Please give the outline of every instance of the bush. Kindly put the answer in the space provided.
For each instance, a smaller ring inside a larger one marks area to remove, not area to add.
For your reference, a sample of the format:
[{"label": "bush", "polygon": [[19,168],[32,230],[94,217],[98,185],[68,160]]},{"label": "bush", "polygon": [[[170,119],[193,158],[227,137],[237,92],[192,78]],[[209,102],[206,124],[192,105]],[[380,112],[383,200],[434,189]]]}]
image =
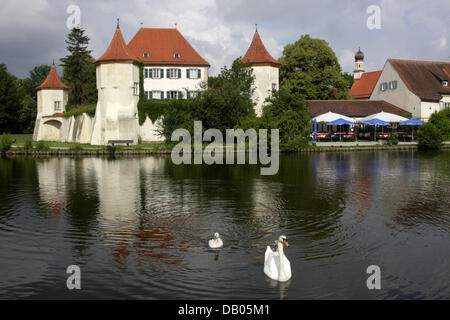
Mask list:
[{"label": "bush", "polygon": [[450,109],[448,108],[447,108],[439,112],[435,113],[432,114],[429,120],[429,124],[430,123],[436,126],[436,127],[440,132],[444,141],[450,141]]},{"label": "bush", "polygon": [[25,141],[24,148],[26,150],[32,150],[33,148],[33,143],[32,139],[28,139]]},{"label": "bush", "polygon": [[393,133],[389,135],[387,142],[388,145],[397,145],[399,141],[398,139],[398,135],[395,133]]},{"label": "bush", "polygon": [[62,116],[64,117],[79,116],[83,114],[84,113],[88,114],[89,116],[93,116],[95,115],[96,107],[96,103],[92,103],[94,104],[90,104],[82,106],[73,107]]},{"label": "bush", "polygon": [[417,133],[417,139],[420,149],[425,150],[438,150],[443,140],[443,137],[441,132],[437,126],[429,122],[420,128]]},{"label": "bush", "polygon": [[109,144],[106,148],[107,152],[110,153],[115,153],[116,151],[116,146],[110,145]]},{"label": "bush", "polygon": [[40,151],[48,149],[48,145],[43,141],[39,141],[36,146],[36,150]]},{"label": "bush", "polygon": [[11,149],[12,144],[13,142],[10,136],[9,135],[4,133],[0,138],[0,150],[1,152],[5,152]]}]

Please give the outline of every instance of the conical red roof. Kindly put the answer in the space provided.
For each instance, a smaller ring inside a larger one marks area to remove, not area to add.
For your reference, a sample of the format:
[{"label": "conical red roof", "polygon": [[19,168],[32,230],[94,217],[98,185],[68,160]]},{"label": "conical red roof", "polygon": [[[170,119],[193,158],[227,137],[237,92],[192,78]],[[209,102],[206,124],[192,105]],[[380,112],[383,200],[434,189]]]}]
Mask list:
[{"label": "conical red roof", "polygon": [[120,29],[116,29],[116,30],[112,39],[109,46],[106,51],[96,62],[111,61],[133,61],[136,59],[133,59],[124,40]]},{"label": "conical red roof", "polygon": [[280,67],[280,62],[274,59],[269,53],[266,49],[259,35],[257,30],[254,35],[253,39],[245,55],[242,60],[244,63],[249,62],[253,65],[269,65],[277,67]]},{"label": "conical red roof", "polygon": [[41,85],[37,87],[37,90],[42,89],[69,89],[69,87],[63,83],[58,74],[56,70],[55,64],[54,66],[53,64],[49,73],[44,81]]}]

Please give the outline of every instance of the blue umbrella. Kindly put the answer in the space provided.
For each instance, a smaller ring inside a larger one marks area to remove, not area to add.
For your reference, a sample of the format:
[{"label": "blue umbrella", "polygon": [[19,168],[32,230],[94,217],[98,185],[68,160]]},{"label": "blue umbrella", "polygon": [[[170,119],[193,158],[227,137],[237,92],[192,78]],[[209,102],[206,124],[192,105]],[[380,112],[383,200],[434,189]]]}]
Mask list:
[{"label": "blue umbrella", "polygon": [[[413,118],[399,123],[399,125],[416,126],[422,125],[424,124],[423,121]],[[412,127],[412,141],[414,141],[414,130]]]},{"label": "blue umbrella", "polygon": [[327,125],[346,125],[344,124],[350,125],[354,125],[354,122],[349,121],[341,118],[337,119],[333,121],[327,123]]},{"label": "blue umbrella", "polygon": [[[350,125],[354,125],[354,123],[350,121],[340,118],[338,119],[337,119],[333,121],[327,123],[327,125],[346,125],[344,124]],[[342,140],[342,136],[340,134],[340,140]]]},{"label": "blue umbrella", "polygon": [[317,134],[317,121],[318,120],[314,119],[313,132],[313,134]]},{"label": "blue umbrella", "polygon": [[399,125],[407,125],[414,126],[423,125],[423,121],[412,118],[412,119],[407,120],[399,123]]},{"label": "blue umbrella", "polygon": [[374,142],[376,139],[376,125],[384,126],[389,125],[389,123],[385,121],[375,118],[373,119],[362,122],[365,124],[374,125]]},{"label": "blue umbrella", "polygon": [[373,119],[362,122],[365,124],[374,125],[379,125],[384,126],[389,125],[389,123],[385,121],[375,118]]}]

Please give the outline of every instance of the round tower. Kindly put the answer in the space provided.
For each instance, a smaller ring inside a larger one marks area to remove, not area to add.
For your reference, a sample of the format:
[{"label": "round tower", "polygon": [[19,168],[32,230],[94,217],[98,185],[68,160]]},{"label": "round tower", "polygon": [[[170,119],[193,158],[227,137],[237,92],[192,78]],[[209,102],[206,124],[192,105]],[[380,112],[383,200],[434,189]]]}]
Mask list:
[{"label": "round tower", "polygon": [[267,97],[271,96],[272,92],[275,90],[279,91],[279,69],[281,65],[279,61],[275,60],[266,49],[261,39],[257,29],[256,30],[253,39],[242,61],[246,63],[250,63],[255,77],[254,82],[254,87],[253,100],[256,104],[255,109],[256,116],[261,116],[264,103]]},{"label": "round tower", "polygon": [[139,98],[139,68],[135,60],[129,52],[126,44],[121,33],[118,20],[116,30],[112,39],[105,53],[95,62],[96,66],[96,77],[98,93],[98,98],[91,141],[92,145],[106,145],[110,143],[118,144],[122,143],[137,144],[139,128],[137,112],[137,105]]},{"label": "round tower", "polygon": [[50,71],[43,83],[36,88],[37,92],[37,113],[34,131],[33,134],[33,140],[38,141],[42,140],[53,141],[59,141],[61,138],[61,127],[63,123],[62,115],[67,110],[65,110],[68,99],[68,91],[69,87],[63,83],[57,72],[54,62]]},{"label": "round tower", "polygon": [[358,48],[358,52],[355,55],[355,69],[353,73],[354,75],[354,80],[356,80],[360,79],[363,73],[365,72],[364,67],[364,56],[363,52],[361,52],[360,48]]}]

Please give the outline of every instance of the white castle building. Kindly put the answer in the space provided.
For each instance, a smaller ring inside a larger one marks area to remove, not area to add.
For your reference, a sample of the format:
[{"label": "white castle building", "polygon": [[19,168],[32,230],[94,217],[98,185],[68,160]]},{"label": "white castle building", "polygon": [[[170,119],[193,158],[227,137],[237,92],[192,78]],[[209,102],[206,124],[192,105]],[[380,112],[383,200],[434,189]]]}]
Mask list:
[{"label": "white castle building", "polygon": [[[117,28],[105,53],[95,62],[98,99],[94,118],[86,114],[75,117],[64,117],[68,96],[68,87],[61,81],[54,65],[44,82],[38,88],[38,107],[33,139],[37,140],[88,143],[95,145],[120,144],[136,144],[140,141],[159,141],[164,139],[157,134],[156,125],[148,117],[143,124],[139,126],[137,105],[139,98],[139,68],[138,61],[144,62],[144,86],[145,96],[149,99],[165,99],[190,98],[206,87],[210,65],[193,48],[177,29],[141,28],[127,45],[117,23]],[[261,115],[264,101],[273,91],[278,89],[280,63],[268,54],[256,30],[252,43],[242,61],[251,63],[255,78],[254,100],[256,104],[255,111],[257,115]]]}]

